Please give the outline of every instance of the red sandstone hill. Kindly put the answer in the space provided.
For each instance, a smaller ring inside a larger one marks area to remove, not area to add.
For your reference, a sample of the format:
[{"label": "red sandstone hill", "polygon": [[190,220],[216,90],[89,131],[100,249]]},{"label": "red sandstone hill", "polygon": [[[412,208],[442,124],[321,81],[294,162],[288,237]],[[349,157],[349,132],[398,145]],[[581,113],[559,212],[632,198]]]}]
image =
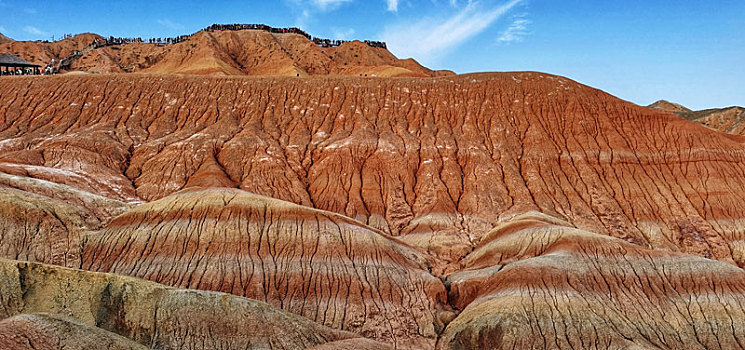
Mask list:
[{"label": "red sandstone hill", "polygon": [[58,60],[64,57],[70,56],[75,51],[81,51],[96,39],[103,38],[94,34],[86,33],[76,35],[70,38],[54,42],[30,41],[14,41],[3,43],[0,42],[0,53],[10,53],[20,57],[30,62],[44,66],[50,63],[52,59]]},{"label": "red sandstone hill", "polygon": [[1,33],[0,34],[0,44],[4,44],[9,43],[14,41],[14,40],[6,36]]},{"label": "red sandstone hill", "polygon": [[[9,262],[0,265],[0,345],[4,334],[32,334],[44,326],[52,336],[88,333],[92,339],[127,345],[126,339],[155,348],[246,348],[248,343],[271,348],[376,348],[383,342],[400,349],[551,348],[743,348],[745,343],[745,270],[745,207],[745,148],[731,137],[668,113],[637,106],[565,78],[535,72],[399,79],[338,77],[287,78],[207,77],[163,75],[109,75],[1,78],[0,116],[0,256],[90,270],[86,272],[56,267]],[[198,47],[216,58],[184,66],[213,68],[232,54],[217,44]],[[306,72],[326,68],[313,62],[294,64]],[[292,329],[292,337],[277,339],[270,334]],[[338,47],[340,59],[355,57]],[[174,290],[151,282],[192,290]]]},{"label": "red sandstone hill", "polygon": [[[186,41],[171,45],[162,46],[146,43],[133,43],[99,48],[86,53],[72,62],[68,70],[104,73],[116,73],[131,72],[208,75],[250,75],[289,76],[334,75],[390,77],[395,76],[424,77],[454,75],[449,71],[433,71],[422,66],[412,59],[400,60],[384,48],[372,47],[358,41],[349,42],[337,47],[322,48],[301,35],[286,33],[280,34],[257,30],[199,32]],[[58,60],[69,55],[76,50],[81,51],[95,39],[100,37],[88,33],[58,42],[51,43],[33,42],[16,42],[0,45],[0,52],[10,52],[37,64],[46,65],[54,58]]]}]

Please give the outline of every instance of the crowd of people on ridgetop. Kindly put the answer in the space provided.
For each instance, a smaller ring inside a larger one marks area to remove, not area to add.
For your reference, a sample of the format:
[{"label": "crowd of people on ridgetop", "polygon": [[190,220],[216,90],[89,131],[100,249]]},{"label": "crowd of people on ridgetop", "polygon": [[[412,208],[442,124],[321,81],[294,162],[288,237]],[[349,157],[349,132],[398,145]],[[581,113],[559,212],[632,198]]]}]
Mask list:
[{"label": "crowd of people on ridgetop", "polygon": [[102,39],[96,39],[92,45],[99,47],[120,45],[127,44],[140,43],[144,43],[164,45],[176,44],[188,40],[192,35],[181,35],[181,36],[161,38],[162,37],[145,39],[139,38],[129,38],[115,37],[111,36],[107,38]]},{"label": "crowd of people on ridgetop", "polygon": [[204,29],[206,32],[223,31],[251,30],[260,30],[269,32],[274,33],[289,33],[298,34],[303,36],[311,40],[312,38],[309,34],[298,28],[293,27],[291,28],[275,28],[267,25],[261,24],[214,24]]},{"label": "crowd of people on ridgetop", "polygon": [[[336,47],[351,41],[343,40],[335,40],[313,37],[301,29],[293,27],[291,28],[276,28],[262,24],[214,24],[204,29],[206,32],[223,31],[254,30],[260,30],[272,33],[288,33],[302,35],[319,46],[324,47]],[[364,43],[372,47],[387,49],[387,46],[385,42],[365,40]]]},{"label": "crowd of people on ridgetop", "polygon": [[0,70],[0,76],[10,76],[31,75],[41,75],[41,73],[38,69],[28,68],[15,68],[17,69],[7,70]]},{"label": "crowd of people on ridgetop", "polygon": [[[142,39],[143,38],[129,38],[115,37],[111,36],[107,38],[96,39],[87,47],[81,51],[74,51],[67,57],[62,58],[58,61],[53,60],[39,73],[44,74],[54,74],[70,65],[75,59],[79,58],[89,51],[103,47],[137,43],[146,43],[160,45],[166,45],[177,44],[189,40],[192,35],[183,35],[175,37]],[[284,34],[285,33],[301,35],[322,48],[336,47],[351,41],[345,40],[335,40],[313,37],[304,31],[296,27],[288,28],[277,28],[262,24],[214,24],[204,29],[205,32],[224,31],[253,30],[260,30],[272,33]],[[372,47],[387,49],[386,42],[365,40],[364,43]],[[20,69],[12,71],[0,73],[3,75],[14,75],[35,74],[32,69],[30,73],[23,69]],[[72,37],[71,35],[65,35],[64,39],[68,39]]]},{"label": "crowd of people on ridgetop", "polygon": [[53,74],[66,67],[74,60],[81,57],[86,52],[103,47],[123,45],[123,44],[144,43],[146,42],[150,44],[167,45],[176,44],[188,40],[192,35],[180,35],[182,36],[163,38],[151,38],[146,41],[141,38],[129,38],[115,37],[111,36],[107,38],[96,39],[82,51],[74,51],[68,56],[63,58],[58,61],[53,60],[50,64],[45,67],[44,74]]}]

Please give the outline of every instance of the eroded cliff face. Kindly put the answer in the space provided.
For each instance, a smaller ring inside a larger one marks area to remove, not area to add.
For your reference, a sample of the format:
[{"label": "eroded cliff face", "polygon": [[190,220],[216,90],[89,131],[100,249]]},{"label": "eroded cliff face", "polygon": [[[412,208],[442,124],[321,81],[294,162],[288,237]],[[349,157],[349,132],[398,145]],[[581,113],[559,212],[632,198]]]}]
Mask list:
[{"label": "eroded cliff face", "polygon": [[739,107],[728,107],[730,108],[714,109],[692,112],[683,116],[691,120],[695,121],[715,130],[725,133],[742,136],[745,136],[745,108]]},{"label": "eroded cliff face", "polygon": [[503,219],[532,210],[563,218],[580,228],[620,238],[640,245],[736,262],[733,252],[742,238],[739,222],[744,151],[740,144],[688,122],[622,102],[609,95],[563,78],[534,73],[508,73],[432,79],[236,79],[124,76],[27,79],[4,80],[7,92],[0,105],[1,119],[0,170],[70,185],[121,201],[157,200],[206,178],[221,184],[315,208],[339,213],[379,229],[454,263],[471,250],[475,241]]},{"label": "eroded cliff face", "polygon": [[41,262],[70,267],[80,267],[80,246],[81,240],[86,231],[100,229],[115,216],[127,211],[131,206],[122,202],[79,190],[73,187],[24,176],[15,176],[0,172],[0,243],[0,256],[6,258]]},{"label": "eroded cliff face", "polygon": [[375,339],[384,340],[402,347],[431,348],[444,325],[439,314],[448,312],[446,290],[441,280],[429,274],[427,257],[413,249],[390,238],[381,232],[342,216],[312,209],[234,189],[210,190],[193,189],[138,207],[115,219],[102,231],[89,235],[83,246],[82,268],[89,270],[110,272],[138,277],[181,288],[221,291],[267,302],[330,327],[351,331]]},{"label": "eroded cliff face", "polygon": [[464,261],[464,270],[448,277],[451,303],[464,311],[448,326],[441,339],[441,349],[504,348],[534,349],[541,348],[651,348],[692,349],[743,348],[745,329],[738,320],[745,320],[745,312],[742,302],[745,298],[745,272],[727,263],[682,254],[646,249],[619,239],[577,229],[554,218],[532,215],[525,215],[498,227]]},{"label": "eroded cliff face", "polygon": [[[218,78],[135,75],[80,76],[3,79],[0,103],[0,219],[14,227],[0,232],[13,245],[2,245],[2,256],[138,277],[176,287],[222,292],[259,300],[337,330],[350,332],[400,348],[584,348],[663,347],[738,348],[745,344],[741,299],[745,280],[745,232],[743,228],[744,148],[737,139],[675,116],[631,104],[564,78],[536,73],[497,73],[437,78],[364,79],[346,78]],[[318,348],[376,347],[369,341],[327,338]]]}]

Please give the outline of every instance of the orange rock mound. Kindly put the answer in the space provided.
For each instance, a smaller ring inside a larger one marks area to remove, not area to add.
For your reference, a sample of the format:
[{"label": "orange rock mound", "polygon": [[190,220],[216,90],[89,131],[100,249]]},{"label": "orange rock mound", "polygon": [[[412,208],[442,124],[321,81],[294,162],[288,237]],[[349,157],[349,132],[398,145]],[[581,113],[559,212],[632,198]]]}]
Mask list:
[{"label": "orange rock mound", "polygon": [[330,327],[346,330],[406,347],[412,346],[421,347],[433,346],[436,335],[443,327],[437,311],[445,311],[446,291],[440,280],[428,273],[424,256],[380,232],[347,218],[234,189],[213,190],[194,189],[140,206],[118,217],[103,230],[89,236],[83,247],[83,269],[133,276],[181,288],[221,291],[267,302]]},{"label": "orange rock mound", "polygon": [[[359,41],[349,42],[337,47],[322,48],[299,34],[279,34],[258,30],[198,32],[188,40],[177,44],[164,46],[146,43],[134,43],[97,48],[74,60],[68,70],[101,73],[119,73],[130,72],[209,75],[294,76],[341,75],[391,77],[395,76],[422,77],[453,75],[451,71],[433,71],[410,59],[400,60],[384,48],[372,47]],[[33,42],[11,42],[0,45],[0,52],[10,52],[37,64],[46,65],[53,59],[59,60],[70,55],[74,51],[82,51],[99,36],[91,34],[82,34],[55,43]]]},{"label": "orange rock mound", "polygon": [[741,302],[745,296],[745,271],[729,264],[692,256],[646,249],[614,238],[576,229],[556,219],[521,217],[493,231],[465,261],[466,270],[450,277],[452,302],[465,310],[448,326],[441,339],[440,348],[447,349],[501,348],[685,348],[690,349],[741,348],[745,330],[734,321],[745,319]]},{"label": "orange rock mound", "polygon": [[74,320],[68,319],[54,315],[44,314],[26,314],[16,316],[0,321],[0,348],[8,350],[73,350],[107,349],[116,350],[144,350],[148,348],[131,340],[101,329],[82,324]]},{"label": "orange rock mound", "polygon": [[6,36],[1,33],[0,34],[0,45],[8,43],[15,41],[14,40]]},{"label": "orange rock mound", "polygon": [[44,66],[50,63],[54,59],[58,61],[62,58],[70,56],[75,51],[82,51],[96,39],[101,39],[102,37],[98,35],[89,33],[74,35],[73,37],[54,42],[30,41],[12,41],[0,42],[0,53],[8,52],[24,59],[32,63]]}]

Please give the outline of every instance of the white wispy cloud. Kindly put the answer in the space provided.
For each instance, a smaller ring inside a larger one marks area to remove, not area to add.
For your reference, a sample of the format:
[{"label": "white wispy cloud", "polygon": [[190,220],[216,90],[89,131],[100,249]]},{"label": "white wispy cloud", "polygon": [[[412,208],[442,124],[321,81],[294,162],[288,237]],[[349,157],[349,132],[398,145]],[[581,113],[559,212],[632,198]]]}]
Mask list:
[{"label": "white wispy cloud", "polygon": [[398,0],[386,0],[387,2],[388,10],[393,12],[397,12],[398,10]]},{"label": "white wispy cloud", "polygon": [[524,0],[510,0],[500,5],[487,7],[476,1],[470,1],[461,9],[449,17],[443,18],[430,18],[411,23],[406,23],[387,27],[379,37],[386,42],[393,53],[402,58],[413,57],[427,64],[431,64],[444,54],[471,38],[481,33]]},{"label": "white wispy cloud", "polygon": [[6,32],[6,29],[2,26],[0,26],[0,33],[2,33]]},{"label": "white wispy cloud", "polygon": [[352,2],[354,0],[284,0],[285,4],[289,6],[296,16],[295,21],[295,26],[302,28],[306,27],[312,20],[315,14],[329,12],[336,10],[344,4]]},{"label": "white wispy cloud", "polygon": [[25,32],[33,35],[40,36],[47,36],[50,34],[37,28],[33,26],[25,26],[23,29]]},{"label": "white wispy cloud", "polygon": [[325,11],[334,10],[341,6],[342,4],[351,2],[353,0],[311,0],[310,3],[320,10]]},{"label": "white wispy cloud", "polygon": [[178,23],[173,22],[169,19],[158,19],[156,22],[162,26],[166,27],[173,30],[179,30],[184,29],[184,26]]},{"label": "white wispy cloud", "polygon": [[345,40],[349,40],[353,39],[356,32],[354,29],[350,28],[345,30],[337,29],[333,29],[332,31],[333,39]]},{"label": "white wispy cloud", "polygon": [[497,39],[499,42],[506,43],[517,42],[521,42],[525,36],[529,34],[528,27],[532,21],[524,18],[516,18],[508,28],[502,32],[500,34]]}]

